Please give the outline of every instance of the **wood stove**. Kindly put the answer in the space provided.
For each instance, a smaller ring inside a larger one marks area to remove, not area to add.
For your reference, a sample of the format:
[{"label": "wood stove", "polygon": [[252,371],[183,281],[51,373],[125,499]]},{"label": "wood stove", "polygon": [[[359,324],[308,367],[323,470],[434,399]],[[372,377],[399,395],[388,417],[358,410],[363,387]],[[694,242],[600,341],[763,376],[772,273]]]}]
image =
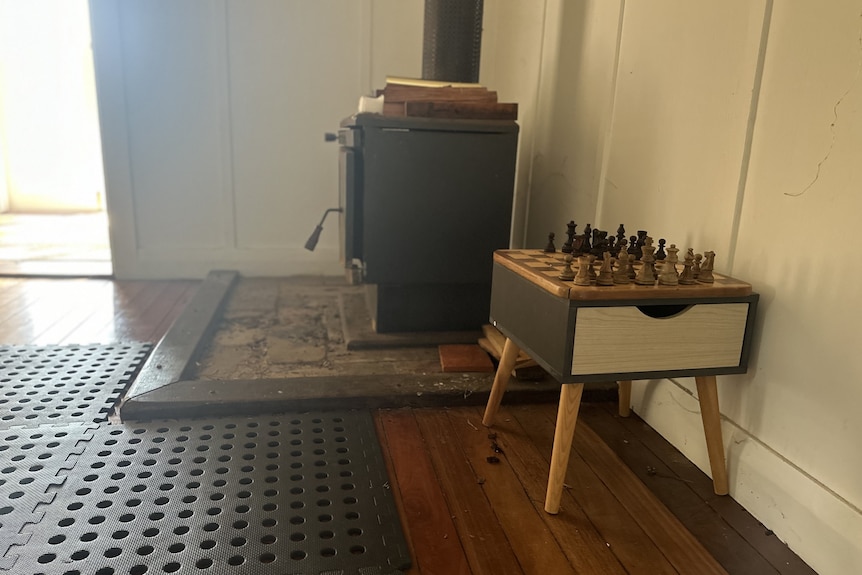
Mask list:
[{"label": "wood stove", "polygon": [[355,269],[367,287],[367,299],[376,332],[473,330],[488,322],[493,251],[509,247],[518,128],[514,121],[444,119],[357,114],[342,121],[338,137],[340,148],[340,223],[343,261],[348,269]]}]

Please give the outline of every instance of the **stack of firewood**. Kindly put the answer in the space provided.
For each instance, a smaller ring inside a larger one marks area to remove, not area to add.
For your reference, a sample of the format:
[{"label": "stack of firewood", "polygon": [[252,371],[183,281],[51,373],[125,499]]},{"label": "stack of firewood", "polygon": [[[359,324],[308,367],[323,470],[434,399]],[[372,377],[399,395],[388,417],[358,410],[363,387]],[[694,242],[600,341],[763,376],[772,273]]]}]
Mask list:
[{"label": "stack of firewood", "polygon": [[497,93],[476,84],[454,84],[418,80],[388,79],[386,87],[376,92],[377,97],[384,96],[383,114],[387,116],[440,118],[454,119],[517,120],[518,110],[518,103],[501,103],[497,101]]}]

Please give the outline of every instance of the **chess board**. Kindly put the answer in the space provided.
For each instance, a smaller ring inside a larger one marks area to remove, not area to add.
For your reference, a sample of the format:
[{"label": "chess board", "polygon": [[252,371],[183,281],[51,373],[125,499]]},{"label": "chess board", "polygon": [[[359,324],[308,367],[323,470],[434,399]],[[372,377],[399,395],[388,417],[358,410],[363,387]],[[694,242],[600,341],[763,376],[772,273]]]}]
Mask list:
[{"label": "chess board", "polygon": [[[558,297],[574,300],[622,300],[648,298],[653,299],[669,299],[699,297],[719,297],[746,296],[752,294],[752,285],[718,273],[714,273],[715,283],[700,283],[689,285],[666,286],[662,285],[643,286],[634,283],[609,286],[579,286],[570,281],[563,281],[558,277],[565,267],[565,254],[560,252],[547,253],[539,249],[523,249],[519,250],[499,250],[494,253],[494,262],[511,270],[545,290]],[[576,257],[572,264],[573,269],[577,272],[578,262]],[[635,261],[635,270],[642,264]],[[678,271],[682,269],[681,265],[677,264]]]}]

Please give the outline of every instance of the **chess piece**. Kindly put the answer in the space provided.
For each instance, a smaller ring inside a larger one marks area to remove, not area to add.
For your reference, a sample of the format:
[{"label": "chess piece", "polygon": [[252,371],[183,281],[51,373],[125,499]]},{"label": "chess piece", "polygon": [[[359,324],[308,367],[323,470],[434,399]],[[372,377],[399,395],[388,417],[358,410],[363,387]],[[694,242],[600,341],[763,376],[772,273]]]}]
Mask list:
[{"label": "chess piece", "polygon": [[713,272],[715,253],[712,251],[704,251],[704,262],[700,268],[700,272],[696,280],[701,283],[714,283],[714,277]]},{"label": "chess piece", "polygon": [[588,222],[584,229],[583,237],[583,241],[580,247],[580,251],[583,253],[589,253],[592,247],[591,245],[592,231],[591,226]]},{"label": "chess piece", "polygon": [[626,263],[626,268],[628,277],[632,282],[636,277],[636,273],[634,267],[635,256],[629,252],[628,256],[628,260]]},{"label": "chess piece", "polygon": [[634,255],[636,259],[638,255],[639,251],[637,244],[637,237],[633,235],[629,238],[628,250],[627,248],[628,254]]},{"label": "chess piece", "polygon": [[662,238],[658,240],[658,248],[656,252],[655,257],[657,261],[662,261],[666,259],[666,254],[665,249],[666,239]]},{"label": "chess piece", "polygon": [[602,263],[596,281],[597,285],[604,286],[612,286],[614,283],[612,272],[611,256],[609,252],[605,251],[603,255]]},{"label": "chess piece", "polygon": [[629,284],[630,280],[628,270],[629,255],[626,249],[626,240],[623,236],[617,256],[617,262],[618,266],[613,275],[613,282],[616,284]]},{"label": "chess piece", "polygon": [[676,264],[678,261],[678,248],[676,248],[675,244],[671,244],[667,250],[667,254],[663,265],[661,274],[659,276],[659,284],[664,285],[674,286],[679,284],[679,277],[676,270]]},{"label": "chess piece", "polygon": [[694,257],[694,262],[692,270],[693,278],[697,279],[700,273],[701,267],[701,263],[703,258],[702,254],[697,253]]},{"label": "chess piece", "polygon": [[654,254],[655,247],[652,244],[652,239],[646,236],[643,238],[644,244],[642,247],[642,258],[641,256],[642,265],[635,279],[635,283],[639,285],[654,285],[656,280],[655,275],[655,269],[653,265],[655,261]]},{"label": "chess piece", "polygon": [[593,255],[588,255],[588,273],[591,283],[595,283],[597,279],[597,273],[594,267],[597,258]]},{"label": "chess piece", "polygon": [[617,240],[616,243],[618,247],[623,239],[627,238],[626,237],[626,233],[625,228],[623,224],[620,224],[617,231],[616,236]]},{"label": "chess piece", "polygon": [[590,266],[589,256],[585,255],[582,255],[578,258],[579,266],[577,274],[574,279],[574,284],[581,286],[589,286],[591,283],[589,274]]},{"label": "chess piece", "polygon": [[564,259],[565,263],[565,267],[558,276],[559,279],[565,281],[570,281],[574,280],[576,276],[574,270],[572,266],[573,257],[571,254],[567,254]]},{"label": "chess piece", "polygon": [[567,229],[566,233],[567,237],[567,241],[563,245],[561,249],[562,253],[572,253],[573,249],[573,241],[576,234],[576,229],[577,225],[572,219],[567,225]]},{"label": "chess piece", "polygon": [[689,247],[684,257],[683,266],[683,270],[678,279],[678,283],[682,285],[691,285],[697,283],[693,275],[694,256],[693,249]]},{"label": "chess piece", "polygon": [[635,253],[636,259],[642,259],[643,253],[642,249],[648,236],[648,232],[644,230],[638,230],[636,244],[637,248],[637,252]]},{"label": "chess piece", "polygon": [[548,241],[546,246],[543,251],[546,253],[553,253],[556,251],[554,243],[555,236],[554,232],[550,232],[548,236]]}]

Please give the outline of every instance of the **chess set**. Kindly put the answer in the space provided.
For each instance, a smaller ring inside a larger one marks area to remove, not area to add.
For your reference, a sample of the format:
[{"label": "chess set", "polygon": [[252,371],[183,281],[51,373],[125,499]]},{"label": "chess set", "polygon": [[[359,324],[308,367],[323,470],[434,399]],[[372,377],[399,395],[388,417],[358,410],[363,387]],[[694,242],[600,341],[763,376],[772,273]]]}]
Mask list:
[{"label": "chess set", "polygon": [[695,253],[691,247],[680,257],[680,249],[674,244],[668,244],[665,239],[659,239],[657,246],[647,231],[642,230],[627,238],[624,225],[620,225],[615,236],[586,224],[583,234],[577,234],[574,220],[567,224],[567,240],[558,252],[554,243],[555,235],[550,233],[546,247],[541,250],[501,250],[495,260],[525,276],[557,295],[571,299],[582,299],[640,297],[650,287],[650,296],[661,297],[747,295],[751,292],[751,285],[714,272],[715,252]]}]

